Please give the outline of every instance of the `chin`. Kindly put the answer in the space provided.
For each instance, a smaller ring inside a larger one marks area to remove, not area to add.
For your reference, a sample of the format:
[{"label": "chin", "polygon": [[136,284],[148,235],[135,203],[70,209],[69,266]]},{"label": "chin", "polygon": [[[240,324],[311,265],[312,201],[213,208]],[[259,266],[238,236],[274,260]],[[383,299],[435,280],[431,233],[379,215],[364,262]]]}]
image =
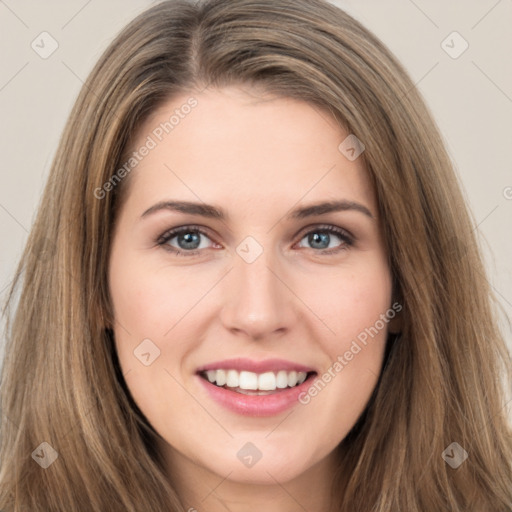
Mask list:
[{"label": "chin", "polygon": [[221,475],[225,476],[229,473],[228,479],[233,482],[260,485],[275,485],[276,481],[283,484],[296,478],[304,472],[305,468],[296,466],[291,459],[288,463],[276,464],[274,460],[267,464],[261,460],[252,467],[244,467],[236,466],[231,468],[232,473],[226,472],[226,466],[221,465],[218,469]]},{"label": "chin", "polygon": [[[271,445],[268,441],[260,440],[255,440],[254,444],[245,440],[241,442],[235,442],[234,458],[231,456],[232,450],[226,450],[216,455],[212,454],[212,457],[217,457],[220,462],[212,466],[209,460],[207,466],[212,471],[227,478],[231,481],[242,483],[267,484],[275,485],[276,481],[283,483],[292,480],[308,470],[308,458],[310,454],[300,453],[294,443],[289,448],[281,444]],[[316,461],[311,461],[311,466],[315,464]]]}]

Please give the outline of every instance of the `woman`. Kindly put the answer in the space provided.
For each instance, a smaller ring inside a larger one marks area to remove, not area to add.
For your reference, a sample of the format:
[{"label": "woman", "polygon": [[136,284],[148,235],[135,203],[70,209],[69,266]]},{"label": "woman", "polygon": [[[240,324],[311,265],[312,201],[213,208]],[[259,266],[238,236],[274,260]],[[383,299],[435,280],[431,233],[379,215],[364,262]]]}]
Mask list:
[{"label": "woman", "polygon": [[499,376],[511,382],[509,357],[498,327],[472,224],[436,126],[405,71],[375,37],[344,12],[319,0],[209,0],[195,5],[182,1],[163,2],[149,9],[130,24],[107,49],[84,86],[69,119],[11,294],[21,293],[10,327],[2,380],[1,510],[176,511],[265,510],[356,511],[512,511],[511,431],[503,410],[505,396]]}]

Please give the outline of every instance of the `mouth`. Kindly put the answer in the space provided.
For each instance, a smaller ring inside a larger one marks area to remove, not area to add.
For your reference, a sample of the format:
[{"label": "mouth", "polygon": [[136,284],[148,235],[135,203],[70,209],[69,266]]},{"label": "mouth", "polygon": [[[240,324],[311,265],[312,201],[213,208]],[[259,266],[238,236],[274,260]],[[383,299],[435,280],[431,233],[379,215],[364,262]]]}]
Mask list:
[{"label": "mouth", "polygon": [[212,400],[223,408],[242,416],[253,417],[267,417],[279,415],[300,403],[298,398],[309,389],[318,373],[314,368],[284,359],[275,359],[256,360],[239,357],[213,362],[197,369],[196,376],[205,394],[205,399]]},{"label": "mouth", "polygon": [[305,382],[314,378],[318,373],[314,371],[303,371],[289,370],[268,371],[260,373],[249,371],[224,368],[199,371],[198,375],[202,378],[218,388],[222,388],[235,393],[254,396],[266,396],[281,393],[292,388],[296,388]]}]

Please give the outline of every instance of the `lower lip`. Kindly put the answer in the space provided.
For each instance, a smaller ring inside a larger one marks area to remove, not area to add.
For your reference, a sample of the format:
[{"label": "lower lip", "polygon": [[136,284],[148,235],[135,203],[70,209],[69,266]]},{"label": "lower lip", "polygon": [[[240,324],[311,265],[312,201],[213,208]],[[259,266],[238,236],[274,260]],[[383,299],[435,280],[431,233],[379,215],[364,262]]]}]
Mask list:
[{"label": "lower lip", "polygon": [[246,416],[257,416],[261,417],[278,415],[298,403],[299,395],[304,392],[310,387],[316,374],[312,374],[300,385],[267,395],[247,395],[228,390],[211,383],[203,377],[197,375],[197,377],[205,388],[211,397],[217,402],[228,409],[238,414]]}]

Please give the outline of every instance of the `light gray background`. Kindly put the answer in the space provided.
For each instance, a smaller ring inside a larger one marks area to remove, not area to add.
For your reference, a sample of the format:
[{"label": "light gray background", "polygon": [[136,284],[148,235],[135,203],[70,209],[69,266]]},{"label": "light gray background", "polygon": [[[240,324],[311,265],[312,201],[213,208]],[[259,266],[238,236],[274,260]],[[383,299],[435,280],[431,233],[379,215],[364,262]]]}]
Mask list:
[{"label": "light gray background", "polygon": [[[482,236],[490,280],[507,316],[512,318],[512,168],[510,154],[512,139],[512,0],[429,0],[339,0],[334,3],[345,9],[382,39],[403,63],[425,98],[439,125],[457,169],[474,215],[476,229]],[[154,2],[146,0],[51,0],[40,2],[33,0],[0,0],[0,42],[1,54],[0,79],[1,139],[0,192],[0,298],[2,302],[33,220],[35,212],[65,121],[82,84],[94,64],[111,40],[126,23]],[[45,31],[58,42],[58,49],[45,60],[30,46],[33,41],[42,46],[40,34]],[[449,35],[456,30],[470,46],[457,58],[452,58],[443,47],[455,54],[463,48],[461,39]],[[510,344],[512,337],[503,315],[501,323]]]}]

